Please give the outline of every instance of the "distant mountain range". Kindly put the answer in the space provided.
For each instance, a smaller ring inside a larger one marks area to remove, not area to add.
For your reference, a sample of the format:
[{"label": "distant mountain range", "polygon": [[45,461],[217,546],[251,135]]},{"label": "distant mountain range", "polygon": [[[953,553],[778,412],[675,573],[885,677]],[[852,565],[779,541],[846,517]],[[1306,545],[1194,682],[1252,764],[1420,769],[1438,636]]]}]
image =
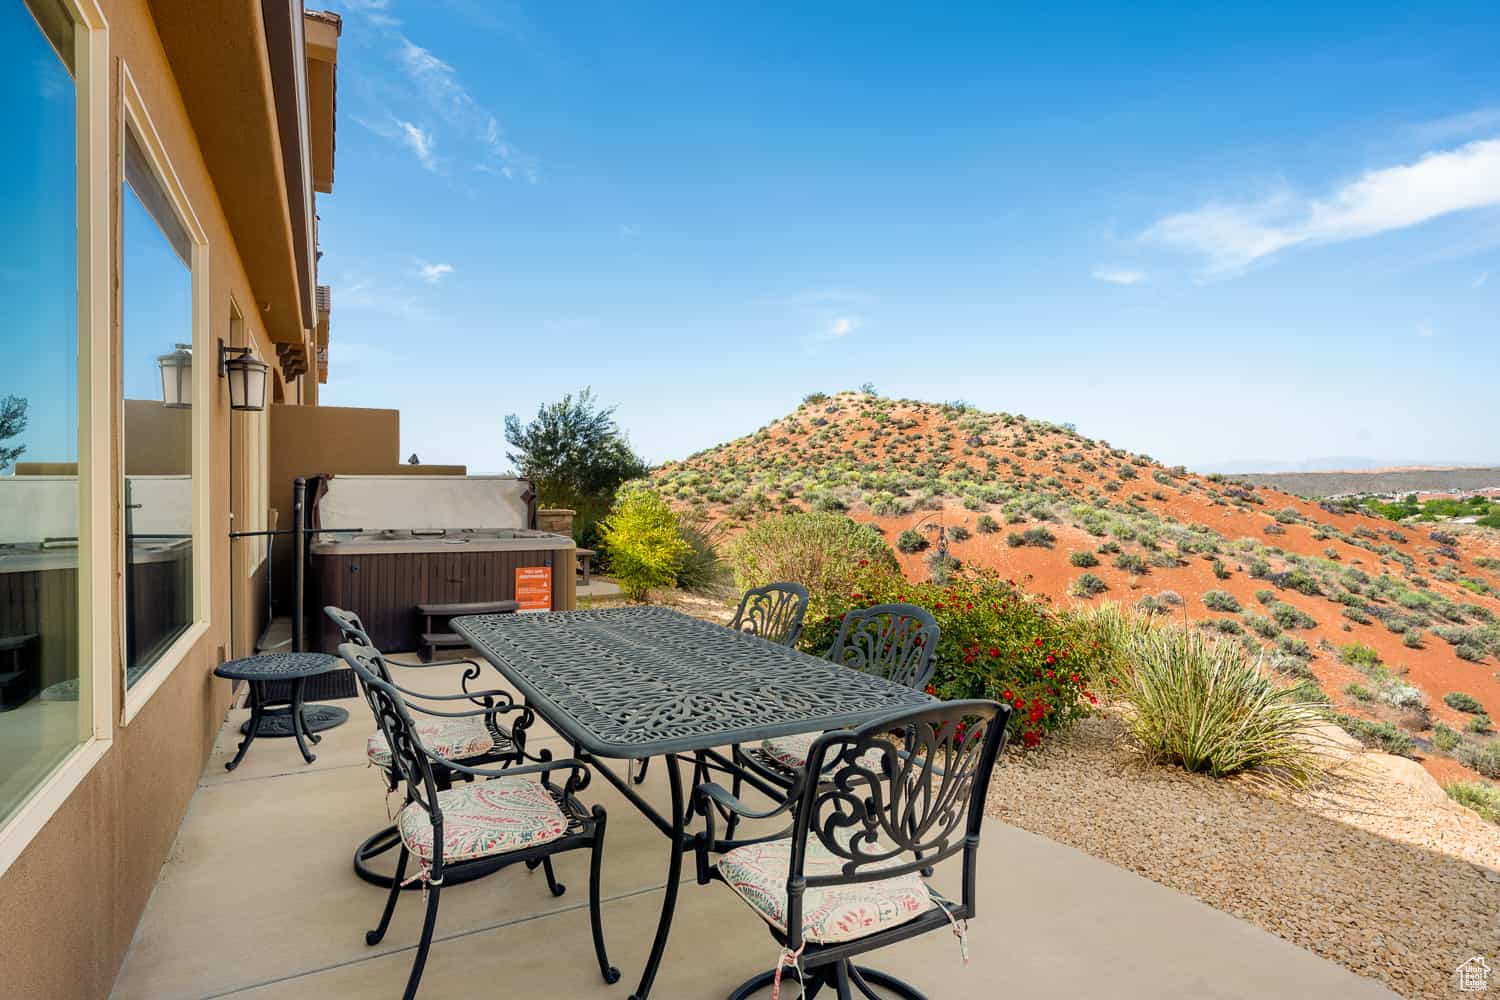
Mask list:
[{"label": "distant mountain range", "polygon": [[1279,473],[1299,473],[1357,471],[1400,468],[1419,469],[1485,467],[1500,466],[1500,461],[1446,461],[1429,459],[1373,458],[1365,456],[1327,456],[1298,461],[1285,461],[1270,459],[1251,459],[1202,464],[1196,467],[1200,472],[1230,475]]}]

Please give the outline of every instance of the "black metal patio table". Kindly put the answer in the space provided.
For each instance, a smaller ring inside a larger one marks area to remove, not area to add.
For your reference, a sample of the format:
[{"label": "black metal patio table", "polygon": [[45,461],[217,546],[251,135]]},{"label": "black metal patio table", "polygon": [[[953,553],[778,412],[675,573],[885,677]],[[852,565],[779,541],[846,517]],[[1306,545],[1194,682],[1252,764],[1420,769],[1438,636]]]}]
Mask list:
[{"label": "black metal patio table", "polygon": [[[320,743],[319,732],[340,725],[348,719],[348,711],[338,706],[304,705],[304,685],[309,678],[346,668],[338,657],[322,653],[288,652],[252,655],[220,664],[214,670],[215,676],[248,682],[251,717],[241,728],[244,737],[233,759],[225,764],[226,769],[232,771],[239,765],[257,736],[294,737],[306,763],[316,760],[306,742]],[[290,681],[290,692],[285,706],[271,707],[277,700],[267,696],[267,686],[277,681]]]},{"label": "black metal patio table", "polygon": [[[650,954],[633,1000],[647,999],[663,955],[675,907],[684,852],[693,845],[687,830],[692,789],[683,782],[681,757],[691,757],[695,780],[709,768],[728,769],[734,765],[715,750],[728,745],[857,725],[902,709],[929,703],[931,699],[921,692],[665,608],[646,606],[587,611],[459,617],[451,627],[515,686],[528,703],[668,838],[671,846],[663,906]],[[670,818],[657,811],[620,775],[604,764],[604,759],[631,761],[664,756],[671,796]]]}]

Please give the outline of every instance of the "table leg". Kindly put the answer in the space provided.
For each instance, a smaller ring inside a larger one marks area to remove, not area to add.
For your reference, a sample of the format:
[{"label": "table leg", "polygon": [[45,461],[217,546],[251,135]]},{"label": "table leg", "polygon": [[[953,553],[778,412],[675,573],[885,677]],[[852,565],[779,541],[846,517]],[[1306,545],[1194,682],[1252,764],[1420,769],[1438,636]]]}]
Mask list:
[{"label": "table leg", "polygon": [[673,918],[680,883],[683,855],[685,848],[685,832],[689,812],[686,797],[692,790],[683,788],[680,764],[675,754],[665,754],[663,760],[668,772],[672,803],[671,842],[668,873],[661,913],[650,953],[639,984],[630,1000],[647,1000],[664,954]]},{"label": "table leg", "polygon": [[234,758],[225,765],[227,771],[233,771],[241,762],[256,736],[263,713],[263,703],[261,685],[259,681],[249,680],[248,685],[248,692],[251,709],[251,714],[248,728]]},{"label": "table leg", "polygon": [[306,763],[312,763],[316,759],[309,749],[306,740],[307,735],[304,728],[303,709],[303,702],[305,678],[298,677],[292,680],[292,698],[291,715],[293,730],[297,743]]}]

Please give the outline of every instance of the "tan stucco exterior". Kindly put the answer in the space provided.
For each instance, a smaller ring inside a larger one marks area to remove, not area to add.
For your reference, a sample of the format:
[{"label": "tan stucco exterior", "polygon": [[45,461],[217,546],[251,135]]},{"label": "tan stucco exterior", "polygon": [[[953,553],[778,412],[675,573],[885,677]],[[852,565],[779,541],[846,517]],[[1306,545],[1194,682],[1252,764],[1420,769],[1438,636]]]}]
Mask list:
[{"label": "tan stucco exterior", "polygon": [[[210,567],[206,630],[178,662],[160,665],[166,679],[125,723],[123,684],[116,680],[103,753],[0,877],[5,929],[0,945],[6,995],[73,1000],[107,996],[231,699],[230,686],[210,673],[229,648],[231,589],[257,585],[243,573],[230,574],[230,421],[226,383],[214,374],[208,410],[206,561]],[[219,339],[232,343],[231,301],[248,319],[240,342],[248,338],[263,359],[278,360],[278,344],[311,342],[311,324],[302,322],[302,304],[313,292],[301,286],[273,106],[264,26],[266,17],[289,17],[288,7],[246,0],[98,0],[108,25],[109,191],[109,266],[111,359],[117,386],[119,367],[122,82],[127,69],[207,242],[207,324],[196,332],[201,364],[213,365]],[[125,456],[120,445],[123,419],[176,435],[187,413],[145,404],[122,405],[112,400],[108,447],[114,508],[113,552],[122,549],[121,474],[151,465],[160,443],[143,434],[127,435]],[[107,656],[96,657],[91,669],[122,673],[120,557],[116,554],[111,571],[109,612],[115,638]],[[296,399],[295,382],[285,392]]]}]

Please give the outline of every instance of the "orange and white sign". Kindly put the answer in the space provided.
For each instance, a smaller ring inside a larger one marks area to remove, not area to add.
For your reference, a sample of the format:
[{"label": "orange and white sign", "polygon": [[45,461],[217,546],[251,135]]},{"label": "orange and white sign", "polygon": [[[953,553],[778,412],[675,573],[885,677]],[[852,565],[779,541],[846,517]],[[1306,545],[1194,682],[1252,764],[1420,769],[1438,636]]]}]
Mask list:
[{"label": "orange and white sign", "polygon": [[549,565],[540,567],[518,567],[515,572],[515,598],[519,604],[519,612],[551,612],[552,576],[552,569]]}]

